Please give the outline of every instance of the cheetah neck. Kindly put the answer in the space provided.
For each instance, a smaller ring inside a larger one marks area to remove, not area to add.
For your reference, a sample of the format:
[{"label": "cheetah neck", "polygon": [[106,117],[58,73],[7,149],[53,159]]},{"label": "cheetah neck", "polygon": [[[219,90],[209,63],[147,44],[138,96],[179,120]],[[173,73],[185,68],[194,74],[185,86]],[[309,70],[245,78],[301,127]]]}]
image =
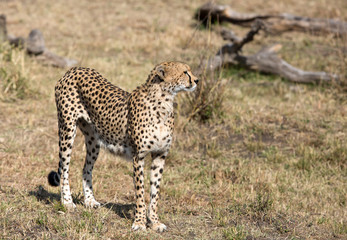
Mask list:
[{"label": "cheetah neck", "polygon": [[147,93],[148,99],[152,100],[153,105],[152,109],[156,109],[157,112],[163,120],[165,120],[169,117],[173,117],[173,111],[174,99],[176,95],[176,93],[172,93],[171,91],[165,91],[167,90],[161,88],[157,85],[151,85],[147,87]]}]

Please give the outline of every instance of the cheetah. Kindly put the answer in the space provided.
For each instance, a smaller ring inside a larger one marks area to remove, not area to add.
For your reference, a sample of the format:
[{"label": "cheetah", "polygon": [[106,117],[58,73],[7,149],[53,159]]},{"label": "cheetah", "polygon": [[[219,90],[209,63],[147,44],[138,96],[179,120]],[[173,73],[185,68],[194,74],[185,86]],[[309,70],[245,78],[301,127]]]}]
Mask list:
[{"label": "cheetah", "polygon": [[[136,199],[135,210],[135,218],[132,226],[132,230],[146,230],[147,226],[153,230],[161,232],[166,230],[166,226],[158,221],[157,206],[159,198],[159,191],[165,160],[172,142],[174,123],[174,114],[173,110],[174,98],[179,91],[192,91],[196,88],[199,81],[188,65],[180,62],[164,62],[155,66],[149,75],[146,82],[130,93],[121,89],[107,81],[102,75],[93,69],[78,67],[70,69],[57,83],[55,89],[55,96],[58,120],[59,148],[59,166],[57,172],[51,171],[48,177],[48,181],[51,186],[59,186],[62,177],[61,192],[61,202],[68,208],[74,208],[69,183],[69,166],[74,139],[76,135],[76,128],[79,127],[85,138],[86,153],[83,176],[84,206],[94,208],[99,207],[100,203],[95,200],[92,185],[92,171],[102,145],[112,153],[133,161],[133,175]],[[150,175],[150,201],[147,213],[144,195],[144,159],[150,152],[152,159]]]}]

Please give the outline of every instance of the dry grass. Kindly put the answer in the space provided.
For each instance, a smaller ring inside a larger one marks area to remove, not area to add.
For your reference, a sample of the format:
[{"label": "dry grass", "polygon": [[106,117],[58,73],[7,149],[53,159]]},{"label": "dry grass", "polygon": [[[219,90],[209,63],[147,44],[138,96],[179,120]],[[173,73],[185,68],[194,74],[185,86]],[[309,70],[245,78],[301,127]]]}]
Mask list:
[{"label": "dry grass", "polygon": [[[14,57],[12,62],[0,58],[0,68],[12,74],[11,82],[22,76],[27,94],[17,94],[17,90],[1,92],[0,113],[0,239],[345,239],[347,235],[346,185],[347,179],[347,103],[345,89],[335,86],[294,85],[276,77],[247,72],[242,69],[232,69],[222,72],[218,77],[224,88],[220,116],[215,113],[210,120],[200,123],[193,118],[188,122],[189,115],[177,114],[176,138],[165,169],[160,205],[160,219],[167,224],[170,231],[160,234],[149,231],[145,233],[131,232],[134,197],[131,164],[102,151],[94,172],[94,186],[96,198],[106,204],[101,209],[89,210],[78,204],[75,212],[66,212],[59,202],[59,189],[48,186],[46,175],[58,165],[58,145],[56,114],[53,91],[56,80],[67,70],[43,66],[17,50],[10,50]],[[214,53],[223,42],[214,30],[200,30],[192,18],[194,10],[205,1],[173,1],[169,2],[149,1],[35,1],[0,1],[0,10],[7,14],[9,33],[26,36],[33,27],[41,29],[46,39],[46,45],[54,52],[80,61],[81,65],[95,68],[112,82],[128,90],[145,81],[148,73],[155,63],[167,60],[182,60],[196,67],[200,59]],[[260,35],[244,50],[250,53],[258,50],[262,45],[277,42],[283,43],[282,57],[294,65],[311,70],[336,72],[346,77],[346,41],[325,36],[317,37],[296,33],[288,33],[281,36],[272,37]],[[322,1],[278,1],[248,0],[234,5],[235,10],[249,12],[286,12],[313,17],[335,17],[346,20],[347,5],[345,0]],[[78,134],[74,147],[71,170],[71,183],[73,195],[77,204],[82,202],[81,174],[85,151],[82,136]],[[180,113],[187,109],[188,99],[182,95],[178,100]],[[246,29],[233,27],[241,35]]]}]

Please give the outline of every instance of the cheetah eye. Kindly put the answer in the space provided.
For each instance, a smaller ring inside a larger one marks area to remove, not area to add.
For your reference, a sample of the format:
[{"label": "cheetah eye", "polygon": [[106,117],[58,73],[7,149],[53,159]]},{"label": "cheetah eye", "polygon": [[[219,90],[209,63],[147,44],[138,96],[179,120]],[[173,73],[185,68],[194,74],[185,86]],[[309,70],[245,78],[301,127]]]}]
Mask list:
[{"label": "cheetah eye", "polygon": [[185,72],[183,73],[189,77],[189,82],[191,82],[191,77],[187,71],[183,71]]}]

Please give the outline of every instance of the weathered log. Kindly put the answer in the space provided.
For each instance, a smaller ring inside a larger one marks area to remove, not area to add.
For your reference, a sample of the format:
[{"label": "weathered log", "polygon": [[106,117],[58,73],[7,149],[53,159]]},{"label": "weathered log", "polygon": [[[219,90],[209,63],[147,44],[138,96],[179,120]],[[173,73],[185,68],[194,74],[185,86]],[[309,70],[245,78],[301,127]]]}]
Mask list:
[{"label": "weathered log", "polygon": [[240,50],[246,43],[250,42],[263,26],[260,22],[256,22],[246,36],[242,39],[238,37],[232,32],[223,31],[223,36],[234,43],[224,45],[215,56],[203,61],[200,66],[200,70],[205,69],[209,71],[214,71],[224,66],[231,65],[235,65],[243,67],[247,69],[253,70],[265,73],[278,75],[290,81],[298,83],[316,83],[325,82],[330,83],[335,82],[339,82],[339,75],[322,72],[314,72],[306,71],[296,68],[277,56],[276,52],[280,50],[282,46],[279,44],[264,48],[255,54],[248,56],[239,55]]},{"label": "weathered log", "polygon": [[25,43],[26,41],[24,37],[17,37],[12,35],[8,35],[7,38],[7,39],[10,44],[11,45],[18,48],[23,48],[25,47]]},{"label": "weathered log", "polygon": [[194,17],[205,25],[216,22],[228,22],[247,27],[251,26],[256,20],[263,21],[265,31],[271,34],[279,34],[288,31],[296,31],[305,32],[313,34],[325,34],[329,33],[334,35],[336,37],[342,37],[347,36],[347,22],[331,19],[310,18],[306,17],[290,15],[285,13],[281,14],[258,14],[240,13],[233,11],[231,7],[226,5],[219,5],[211,2],[205,4],[199,8]]},{"label": "weathered log", "polygon": [[29,34],[27,38],[12,36],[14,35],[9,35],[8,34],[7,39],[11,45],[16,46],[14,47],[26,48],[28,54],[38,55],[43,53],[45,49],[44,37],[41,31],[37,29],[33,29]]},{"label": "weathered log", "polygon": [[6,15],[0,15],[0,43],[3,36],[5,41],[7,40],[10,44],[16,47],[25,48],[28,54],[32,56],[44,64],[63,68],[68,67],[72,67],[78,63],[76,60],[65,58],[57,55],[46,49],[45,44],[44,38],[42,33],[39,29],[35,29],[30,32],[27,38],[13,36],[7,34],[6,21]]},{"label": "weathered log", "polygon": [[41,31],[37,29],[35,29],[30,32],[28,37],[26,40],[26,48],[28,53],[31,54],[37,55],[42,54],[45,50],[45,44],[43,35]]},{"label": "weathered log", "polygon": [[55,54],[46,49],[42,54],[38,55],[35,56],[35,60],[36,59],[44,64],[62,68],[75,66],[78,62],[75,60],[67,58],[62,57]]}]

